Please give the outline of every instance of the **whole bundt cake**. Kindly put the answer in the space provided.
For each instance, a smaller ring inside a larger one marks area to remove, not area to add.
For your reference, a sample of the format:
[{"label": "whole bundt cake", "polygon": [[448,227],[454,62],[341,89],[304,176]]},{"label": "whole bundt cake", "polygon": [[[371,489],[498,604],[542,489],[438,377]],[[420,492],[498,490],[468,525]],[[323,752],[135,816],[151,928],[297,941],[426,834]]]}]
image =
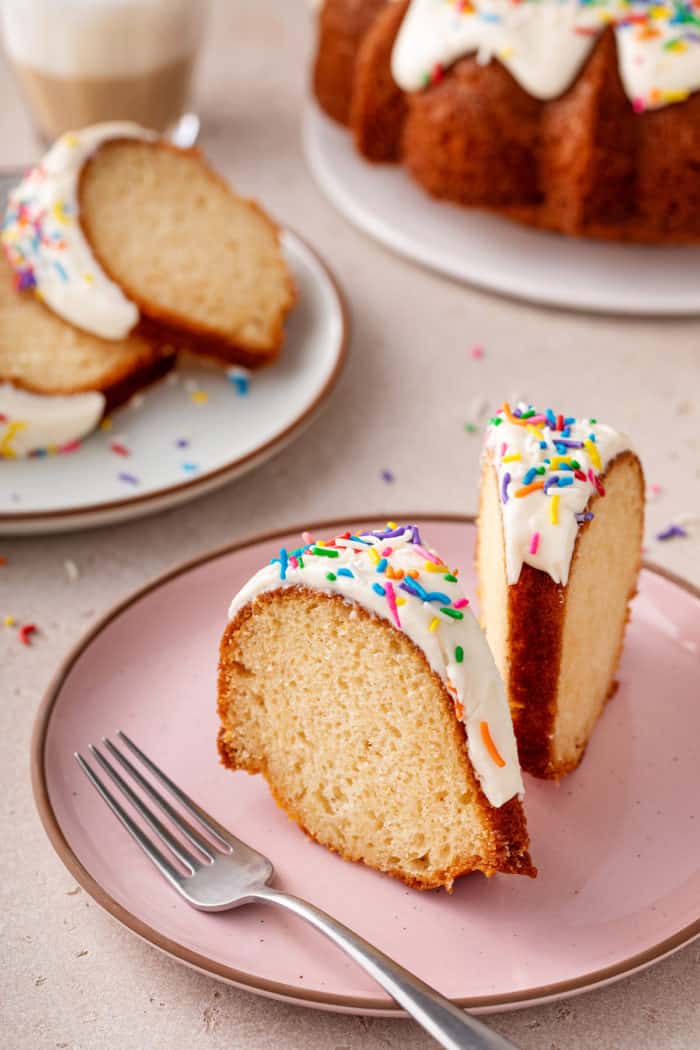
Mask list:
[{"label": "whole bundt cake", "polygon": [[528,224],[572,235],[660,243],[700,242],[700,0],[383,0],[325,0],[320,16],[313,89],[321,106],[330,116],[351,128],[358,151],[370,161],[402,161],[415,180],[433,196],[463,205],[492,209]]}]

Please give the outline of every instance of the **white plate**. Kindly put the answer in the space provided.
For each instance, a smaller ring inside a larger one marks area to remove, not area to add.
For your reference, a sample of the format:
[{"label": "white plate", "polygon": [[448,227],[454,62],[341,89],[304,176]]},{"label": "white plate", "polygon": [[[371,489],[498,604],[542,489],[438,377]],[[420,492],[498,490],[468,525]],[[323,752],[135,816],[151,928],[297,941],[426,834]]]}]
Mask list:
[{"label": "white plate", "polygon": [[700,314],[700,247],[662,247],[616,244],[576,239],[531,229],[487,213],[435,201],[414,184],[400,166],[369,164],[356,153],[349,132],[325,116],[313,102],[308,104],[304,121],[304,142],[308,163],[322,190],[347,219],[389,248],[414,261],[463,282],[540,304],[618,314],[682,316]]},{"label": "white plate", "polygon": [[[242,396],[223,370],[192,365],[180,368],[112,415],[112,429],[91,435],[76,452],[41,458],[0,461],[0,535],[61,531],[116,522],[167,508],[217,488],[269,458],[297,436],[310,422],[337,380],[347,347],[348,323],[342,297],[332,276],[313,250],[295,234],[285,229],[282,236],[283,250],[298,287],[299,300],[288,320],[286,342],[278,364],[250,376],[249,392]],[[114,450],[115,444],[128,450],[129,456]]]}]

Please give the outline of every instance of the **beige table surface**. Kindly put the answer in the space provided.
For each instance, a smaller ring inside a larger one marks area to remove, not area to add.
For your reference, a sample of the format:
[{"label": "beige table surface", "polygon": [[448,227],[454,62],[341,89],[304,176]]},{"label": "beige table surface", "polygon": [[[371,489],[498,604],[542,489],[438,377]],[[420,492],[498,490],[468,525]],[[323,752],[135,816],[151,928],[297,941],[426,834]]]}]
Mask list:
[{"label": "beige table surface", "polygon": [[[260,197],[278,218],[303,232],[330,261],[347,291],[354,331],[348,365],[328,410],[305,435],[266,466],[213,495],[168,513],[116,527],[64,536],[0,541],[0,615],[38,623],[40,632],[31,648],[20,646],[14,632],[0,626],[2,867],[1,945],[2,967],[0,1046],[9,1050],[143,1050],[187,1047],[334,1050],[417,1049],[434,1045],[410,1022],[332,1015],[263,1000],[189,971],[134,938],[81,892],[54,855],[35,815],[28,780],[28,747],[34,711],[56,665],[95,618],[134,588],[178,562],[256,530],[328,516],[425,510],[475,511],[479,442],[463,432],[473,399],[522,395],[610,421],[635,435],[650,482],[663,489],[648,509],[648,556],[700,585],[699,535],[659,544],[652,535],[677,515],[700,510],[699,422],[700,323],[692,320],[658,322],[608,319],[537,309],[465,289],[391,256],[346,224],[315,188],[301,155],[300,123],[311,34],[310,18],[300,0],[219,1],[216,5],[197,88],[204,121],[203,147],[238,189]],[[492,1017],[493,1026],[524,1048],[616,1048],[689,1050],[700,1046],[699,942],[655,967],[607,989],[557,1004]],[[7,71],[0,64],[0,166],[28,163],[37,153]],[[63,567],[66,559],[76,562],[81,576],[71,584]],[[383,467],[396,473],[393,485],[380,480]],[[473,360],[468,350],[479,344],[484,358]],[[425,360],[430,360],[433,381],[426,381]]]}]

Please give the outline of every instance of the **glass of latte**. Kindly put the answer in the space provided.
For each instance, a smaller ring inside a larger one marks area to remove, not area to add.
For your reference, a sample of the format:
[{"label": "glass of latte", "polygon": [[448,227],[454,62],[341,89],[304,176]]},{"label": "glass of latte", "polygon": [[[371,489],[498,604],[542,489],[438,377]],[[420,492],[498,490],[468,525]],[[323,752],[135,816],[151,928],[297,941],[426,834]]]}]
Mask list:
[{"label": "glass of latte", "polygon": [[190,128],[198,123],[192,115],[185,119],[193,70],[208,6],[207,0],[1,0],[0,5],[6,50],[19,80],[40,138],[49,142],[65,131],[108,120],[131,120],[160,132],[173,131],[184,118]]}]

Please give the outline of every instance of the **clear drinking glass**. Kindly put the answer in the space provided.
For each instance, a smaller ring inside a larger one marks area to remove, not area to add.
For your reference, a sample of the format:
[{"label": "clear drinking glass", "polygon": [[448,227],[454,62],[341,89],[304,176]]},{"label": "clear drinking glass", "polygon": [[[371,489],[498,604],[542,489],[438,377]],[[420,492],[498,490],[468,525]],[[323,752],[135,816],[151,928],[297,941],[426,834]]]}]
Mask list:
[{"label": "clear drinking glass", "polygon": [[199,123],[195,115],[187,112],[193,70],[208,9],[208,0],[0,0],[6,51],[22,87],[37,133],[48,142],[67,130],[109,120],[131,120],[160,132],[169,132],[184,145],[196,137]]}]

